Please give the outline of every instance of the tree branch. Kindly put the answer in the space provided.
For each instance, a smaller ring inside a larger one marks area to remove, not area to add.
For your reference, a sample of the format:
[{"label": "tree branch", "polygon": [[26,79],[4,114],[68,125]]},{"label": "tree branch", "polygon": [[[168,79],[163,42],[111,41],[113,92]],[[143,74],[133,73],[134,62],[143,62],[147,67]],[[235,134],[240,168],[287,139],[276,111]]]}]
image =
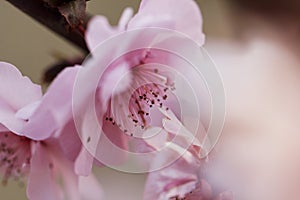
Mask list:
[{"label": "tree branch", "polygon": [[85,20],[82,25],[75,28],[68,24],[65,18],[59,11],[57,8],[53,8],[49,6],[41,0],[6,0],[10,3],[40,23],[44,25],[53,31],[69,41],[79,47],[83,50],[89,52],[84,39],[84,30],[86,26],[88,19]]}]

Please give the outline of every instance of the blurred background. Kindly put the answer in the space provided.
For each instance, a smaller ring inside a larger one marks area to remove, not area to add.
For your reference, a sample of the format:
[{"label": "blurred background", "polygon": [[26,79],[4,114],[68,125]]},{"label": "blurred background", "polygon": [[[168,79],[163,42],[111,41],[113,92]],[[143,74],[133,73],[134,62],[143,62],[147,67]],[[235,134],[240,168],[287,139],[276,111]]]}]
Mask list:
[{"label": "blurred background", "polygon": [[[268,199],[279,200],[285,199],[294,200],[300,200],[300,135],[299,131],[300,113],[300,76],[299,47],[300,25],[299,21],[300,11],[299,0],[260,0],[198,0],[204,21],[204,31],[207,39],[205,47],[216,63],[223,78],[227,99],[227,117],[222,136],[217,148],[216,162],[218,166],[210,173],[218,175],[218,179],[228,182],[233,189],[238,189],[244,196],[243,200],[264,200]],[[40,84],[43,72],[47,66],[51,65],[57,61],[59,57],[69,58],[81,54],[79,50],[21,12],[5,1],[0,1],[0,60],[12,63],[35,82]],[[103,187],[108,200],[126,199],[131,200],[140,200],[142,196],[144,183],[146,176],[121,173],[107,168],[94,169]],[[93,0],[88,3],[88,12],[95,15],[100,14],[107,16],[111,24],[116,24],[124,7],[131,6],[137,11],[139,0],[116,1],[102,0]],[[25,199],[25,188],[12,181],[5,187],[0,185],[0,199],[19,200]]]}]

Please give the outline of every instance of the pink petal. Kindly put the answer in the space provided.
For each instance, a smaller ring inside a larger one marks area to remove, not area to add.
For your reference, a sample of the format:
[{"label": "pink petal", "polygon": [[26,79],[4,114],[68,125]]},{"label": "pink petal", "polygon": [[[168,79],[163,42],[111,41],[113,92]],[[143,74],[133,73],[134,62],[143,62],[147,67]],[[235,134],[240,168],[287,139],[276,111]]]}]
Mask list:
[{"label": "pink petal", "polygon": [[25,121],[16,117],[15,113],[16,111],[11,108],[6,102],[2,102],[0,98],[0,124],[4,127],[16,134],[21,135],[21,131],[25,123]]},{"label": "pink petal", "polygon": [[168,133],[163,129],[159,127],[150,127],[144,132],[143,137],[146,143],[158,150],[163,148],[165,145],[167,141]]},{"label": "pink petal", "polygon": [[118,127],[109,122],[105,121],[104,123],[103,121],[103,133],[100,138],[97,148],[96,154],[96,158],[97,160],[105,165],[112,166],[119,165],[123,163],[127,158],[128,143],[128,139],[127,135],[122,132]]},{"label": "pink petal", "polygon": [[197,131],[197,133],[192,133],[179,121],[175,115],[170,109],[168,110],[160,109],[160,111],[164,114],[166,118],[163,119],[163,126],[166,131],[168,131],[172,138],[171,142],[181,146],[183,148],[188,149],[193,152],[195,152],[200,158],[200,153],[203,153],[203,147],[204,139],[206,135],[206,131],[202,125],[203,124],[199,124]]},{"label": "pink petal", "polygon": [[194,134],[192,133],[185,128],[181,123],[177,123],[171,120],[165,119],[163,121],[164,127],[173,137],[172,142],[173,142],[179,145],[184,148],[188,148],[191,146],[192,146],[198,150],[202,149],[202,143],[203,143],[200,136],[203,135],[204,135],[205,131],[204,129],[200,128],[198,133]]},{"label": "pink petal", "polygon": [[126,8],[123,12],[118,24],[118,27],[115,27],[111,26],[106,17],[102,16],[96,16],[89,21],[88,28],[86,32],[86,36],[85,36],[87,44],[91,52],[101,43],[105,40],[114,35],[120,32],[125,30],[128,24],[128,23],[132,17],[134,12],[132,8]]},{"label": "pink petal", "polygon": [[15,133],[20,134],[24,121],[16,118],[15,113],[20,109],[30,104],[39,100],[42,96],[41,87],[32,83],[29,78],[23,76],[17,68],[10,64],[4,62],[0,62],[0,82],[1,80],[0,89],[0,123],[6,127],[10,130]]},{"label": "pink petal", "polygon": [[1,82],[0,89],[0,97],[2,101],[7,103],[10,107],[16,111],[17,110],[27,105],[36,101],[40,100],[40,99],[42,95],[41,87],[39,85],[33,84],[29,78],[27,77],[22,76],[21,72],[15,67],[12,65],[8,63],[2,62],[0,62],[0,78]]},{"label": "pink petal", "polygon": [[[59,146],[55,146],[60,143],[55,143],[55,142],[51,144],[49,143],[46,144],[51,148],[52,157],[54,161],[54,166],[56,169],[56,174],[60,177],[63,188],[64,194],[65,194],[63,199],[78,200],[87,200],[102,199],[102,193],[103,195],[102,189],[96,178],[91,175],[87,177],[81,177],[76,174],[74,170],[74,163],[65,156],[64,152],[60,151]],[[61,138],[58,139],[61,140]]]},{"label": "pink petal", "polygon": [[20,119],[24,120],[28,120],[32,115],[38,107],[40,103],[40,101],[36,101],[36,102],[29,104],[26,106],[17,111],[16,115],[15,116]]},{"label": "pink petal", "polygon": [[59,130],[57,136],[58,134],[57,140],[59,143],[59,145],[65,157],[72,161],[76,161],[75,160],[79,154],[82,146],[82,144],[78,134],[73,120],[71,120],[60,130]]},{"label": "pink petal", "polygon": [[129,7],[125,8],[121,16],[118,24],[118,28],[120,31],[124,31],[126,28],[128,24],[128,23],[131,19],[134,13],[133,9]]},{"label": "pink petal", "polygon": [[109,23],[106,17],[102,16],[94,16],[89,22],[85,37],[86,38],[86,42],[91,52],[102,42],[118,32],[116,28],[112,27]]},{"label": "pink petal", "polygon": [[128,29],[140,28],[141,27],[151,27],[166,28],[175,30],[183,33],[195,40],[198,44],[203,45],[205,37],[202,31],[202,18],[201,13],[196,3],[192,0],[177,0],[175,3],[174,0],[163,0],[165,1],[157,0],[144,0],[141,4],[140,9],[135,17],[130,21],[128,25]]},{"label": "pink petal", "polygon": [[34,113],[30,118],[28,123],[26,124],[22,133],[26,136],[32,139],[37,140],[43,140],[49,137],[57,130],[63,127],[73,118],[72,111],[72,95],[73,87],[77,72],[80,67],[71,67],[67,68],[62,72],[59,75],[50,86],[48,90],[42,99],[40,104]]},{"label": "pink petal", "polygon": [[56,154],[55,161],[55,165],[58,169],[59,170],[58,172],[61,178],[61,179],[63,186],[64,191],[66,195],[66,197],[65,199],[77,200],[81,200],[79,195],[78,186],[78,177],[75,173],[74,170],[73,163],[64,157],[64,155],[60,154]]},{"label": "pink petal", "polygon": [[152,162],[152,169],[154,170],[168,160],[175,160],[172,164],[160,170],[149,173],[145,188],[144,195],[144,200],[151,200],[155,199],[160,200],[164,200],[176,196],[184,197],[184,195],[195,189],[198,181],[198,172],[200,166],[196,159],[193,158],[192,155],[187,152],[184,156],[178,159],[178,152],[171,148],[159,154]]},{"label": "pink petal", "polygon": [[35,148],[31,161],[31,165],[28,183],[27,191],[27,195],[30,200],[58,200],[59,198],[59,194],[57,185],[55,185],[55,181],[53,176],[53,172],[51,168],[51,161],[47,151],[41,144],[37,143],[35,146]]},{"label": "pink petal", "polygon": [[[40,141],[48,138],[59,128],[57,124],[57,122],[54,115],[49,110],[47,116],[46,113],[40,112],[36,112],[31,118],[24,126],[22,132],[22,134],[31,139]],[[44,109],[42,108],[43,109],[38,109],[40,110]]]},{"label": "pink petal", "polygon": [[94,158],[88,151],[88,150],[83,147],[82,147],[81,151],[75,162],[75,173],[79,175],[86,176],[90,175],[92,170]]},{"label": "pink petal", "polygon": [[[97,159],[99,163],[103,162],[107,164],[119,164],[125,157],[124,151],[117,151],[120,149],[126,150],[127,146],[126,138],[119,128],[109,123],[102,120],[106,111],[107,100],[109,97],[108,95],[95,98],[96,102],[95,103],[96,108],[92,106],[93,102],[91,102],[94,84],[91,84],[91,79],[95,73],[94,70],[102,70],[99,68],[91,67],[88,65],[78,73],[85,75],[78,77],[84,79],[85,86],[84,89],[79,91],[77,98],[74,98],[75,102],[74,111],[76,118],[76,124],[80,130],[82,141],[87,142],[81,151],[79,156],[76,161],[75,168],[77,173],[81,175],[88,175],[94,162],[93,157],[85,148],[101,159]],[[97,60],[91,60],[87,64],[97,64]],[[101,129],[103,125],[104,134],[102,134]],[[108,58],[102,55],[103,57],[102,61]],[[95,117],[91,115],[95,113]]]}]

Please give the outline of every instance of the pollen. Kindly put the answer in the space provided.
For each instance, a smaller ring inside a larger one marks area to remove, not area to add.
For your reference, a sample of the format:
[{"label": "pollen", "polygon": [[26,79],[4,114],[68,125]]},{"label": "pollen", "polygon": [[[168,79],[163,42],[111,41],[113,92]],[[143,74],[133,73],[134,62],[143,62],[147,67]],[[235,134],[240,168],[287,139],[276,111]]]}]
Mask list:
[{"label": "pollen", "polygon": [[11,178],[15,180],[19,180],[28,173],[29,169],[31,155],[30,148],[30,140],[24,137],[21,137],[13,134],[9,132],[5,133],[0,133],[0,168],[2,172],[3,170],[4,175],[3,177],[2,184],[7,184],[9,178],[10,179]]}]

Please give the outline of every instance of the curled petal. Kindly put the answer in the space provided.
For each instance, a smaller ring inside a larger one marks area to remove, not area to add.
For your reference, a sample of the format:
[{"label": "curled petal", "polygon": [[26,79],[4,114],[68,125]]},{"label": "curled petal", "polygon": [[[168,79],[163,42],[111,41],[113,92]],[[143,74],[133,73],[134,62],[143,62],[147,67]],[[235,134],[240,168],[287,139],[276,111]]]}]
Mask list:
[{"label": "curled petal", "polygon": [[18,69],[12,65],[8,63],[2,62],[0,62],[0,78],[1,82],[0,89],[0,99],[5,102],[15,111],[23,107],[36,101],[40,100],[40,99],[42,95],[41,87],[40,86],[33,83],[31,81],[28,77],[24,77]]},{"label": "curled petal", "polygon": [[37,85],[32,83],[29,78],[22,76],[21,72],[17,68],[10,64],[4,62],[0,62],[0,79],[1,83],[0,88],[0,123],[7,128],[13,132],[20,135],[22,134],[20,133],[24,123],[24,120],[18,118],[14,115],[18,110],[30,104],[39,100],[42,96],[41,87]]}]

